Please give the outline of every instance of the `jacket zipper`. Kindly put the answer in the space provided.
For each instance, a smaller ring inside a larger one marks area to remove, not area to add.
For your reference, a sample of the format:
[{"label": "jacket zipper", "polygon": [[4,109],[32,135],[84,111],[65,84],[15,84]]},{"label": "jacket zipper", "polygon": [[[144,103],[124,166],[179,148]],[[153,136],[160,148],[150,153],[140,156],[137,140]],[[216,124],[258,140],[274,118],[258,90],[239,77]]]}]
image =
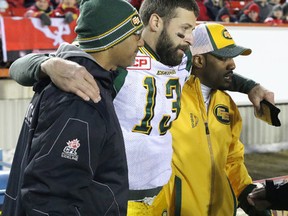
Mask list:
[{"label": "jacket zipper", "polygon": [[215,169],[214,156],[212,146],[210,135],[209,126],[208,128],[208,123],[206,120],[205,124],[206,138],[207,136],[208,145],[210,154],[211,166],[211,179],[210,186],[211,184],[210,194],[210,198],[208,210],[208,216],[212,215],[212,211],[213,195],[214,188],[215,174]]}]

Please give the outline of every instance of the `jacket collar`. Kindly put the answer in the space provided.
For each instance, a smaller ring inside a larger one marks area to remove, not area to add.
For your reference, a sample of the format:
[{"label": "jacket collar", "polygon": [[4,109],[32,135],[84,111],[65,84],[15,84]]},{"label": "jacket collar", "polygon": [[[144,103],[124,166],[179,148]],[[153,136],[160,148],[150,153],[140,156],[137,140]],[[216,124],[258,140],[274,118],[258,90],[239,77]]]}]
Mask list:
[{"label": "jacket collar", "polygon": [[144,46],[140,48],[139,47],[139,51],[143,54],[146,54],[147,55],[153,59],[158,60],[156,61],[160,61],[160,56],[154,52],[150,46],[145,42]]}]

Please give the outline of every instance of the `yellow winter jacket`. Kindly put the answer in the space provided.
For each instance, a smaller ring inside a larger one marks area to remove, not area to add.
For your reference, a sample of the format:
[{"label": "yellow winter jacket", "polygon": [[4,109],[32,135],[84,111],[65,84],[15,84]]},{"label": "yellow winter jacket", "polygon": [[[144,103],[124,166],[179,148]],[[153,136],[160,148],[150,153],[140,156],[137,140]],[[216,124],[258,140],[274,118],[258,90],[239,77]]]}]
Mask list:
[{"label": "yellow winter jacket", "polygon": [[207,114],[201,91],[199,79],[192,76],[184,85],[181,97],[181,111],[178,117],[172,124],[171,131],[173,138],[173,147],[174,151],[172,160],[173,174],[169,182],[164,188],[168,201],[170,204],[169,215],[176,216],[229,216],[236,215],[237,204],[237,198],[246,186],[252,183],[251,179],[244,164],[244,146],[239,139],[241,131],[242,123],[241,117],[236,105],[228,94],[222,91],[217,90],[212,92],[208,113]]}]

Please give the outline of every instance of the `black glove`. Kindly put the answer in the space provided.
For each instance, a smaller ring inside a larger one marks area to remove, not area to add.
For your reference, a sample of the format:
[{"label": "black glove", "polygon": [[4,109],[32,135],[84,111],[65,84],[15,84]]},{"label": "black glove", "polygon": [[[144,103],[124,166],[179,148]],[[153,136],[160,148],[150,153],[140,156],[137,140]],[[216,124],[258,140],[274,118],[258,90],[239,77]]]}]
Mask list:
[{"label": "black glove", "polygon": [[74,20],[73,15],[73,13],[71,12],[67,12],[65,15],[64,22],[69,24],[70,23]]},{"label": "black glove", "polygon": [[249,204],[247,198],[248,194],[252,192],[253,189],[257,187],[256,185],[252,184],[250,184],[242,191],[238,199],[239,203],[239,207],[243,209],[247,215],[252,216],[270,216],[272,215],[270,210],[266,210],[260,211],[258,210],[253,206]]},{"label": "black glove", "polygon": [[271,209],[280,210],[288,210],[287,200],[288,188],[288,184],[287,182],[283,182],[276,184],[274,184],[273,180],[266,180],[266,197],[268,201],[272,204],[270,207]]},{"label": "black glove", "polygon": [[51,20],[49,16],[45,13],[42,13],[39,17],[41,21],[42,25],[50,26],[51,24]]}]

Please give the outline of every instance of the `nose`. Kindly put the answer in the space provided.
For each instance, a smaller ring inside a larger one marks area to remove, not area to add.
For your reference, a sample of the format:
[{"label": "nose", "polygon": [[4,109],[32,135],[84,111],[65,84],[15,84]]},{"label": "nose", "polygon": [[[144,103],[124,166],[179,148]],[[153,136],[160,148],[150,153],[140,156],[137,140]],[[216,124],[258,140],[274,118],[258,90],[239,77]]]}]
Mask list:
[{"label": "nose", "polygon": [[190,45],[192,45],[194,41],[194,38],[192,33],[190,34],[185,35],[185,39],[184,37],[185,42],[186,42]]},{"label": "nose", "polygon": [[230,57],[229,62],[227,66],[227,69],[230,70],[235,70],[236,66],[236,65],[233,58],[231,58]]},{"label": "nose", "polygon": [[138,40],[137,46],[139,47],[143,47],[144,45],[144,41],[142,37]]}]

